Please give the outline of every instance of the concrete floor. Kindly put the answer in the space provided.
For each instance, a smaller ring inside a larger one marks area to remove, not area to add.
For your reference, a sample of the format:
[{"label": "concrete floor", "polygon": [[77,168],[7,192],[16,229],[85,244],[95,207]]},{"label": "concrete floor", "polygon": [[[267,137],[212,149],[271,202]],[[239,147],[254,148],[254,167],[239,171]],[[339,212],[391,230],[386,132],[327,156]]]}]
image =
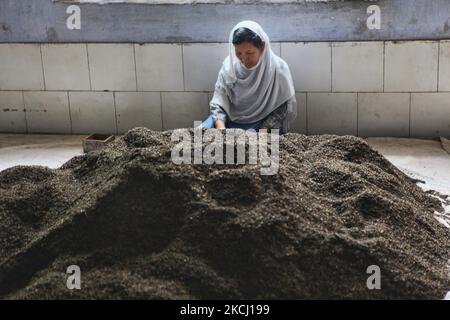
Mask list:
[{"label": "concrete floor", "polygon": [[83,154],[82,141],[88,135],[60,135],[38,134],[0,134],[0,171],[16,165],[40,165],[47,166],[51,168],[57,168],[70,159],[75,156]]},{"label": "concrete floor", "polygon": [[[417,179],[422,180],[426,183],[420,184],[426,191],[431,189],[450,196],[450,155],[445,149],[450,150],[450,143],[444,144],[437,140],[428,140],[401,138],[366,138],[367,142],[375,149],[381,153],[396,166],[405,173]],[[11,134],[0,134],[0,171],[16,165],[43,165],[52,168],[57,168],[74,156],[83,154],[82,145],[82,140],[87,135]]]},{"label": "concrete floor", "polygon": [[450,196],[450,149],[444,141],[434,140],[399,138],[367,138],[366,141],[376,150],[382,154],[398,168],[413,178],[425,181],[418,184],[425,190],[434,190],[446,195]]}]

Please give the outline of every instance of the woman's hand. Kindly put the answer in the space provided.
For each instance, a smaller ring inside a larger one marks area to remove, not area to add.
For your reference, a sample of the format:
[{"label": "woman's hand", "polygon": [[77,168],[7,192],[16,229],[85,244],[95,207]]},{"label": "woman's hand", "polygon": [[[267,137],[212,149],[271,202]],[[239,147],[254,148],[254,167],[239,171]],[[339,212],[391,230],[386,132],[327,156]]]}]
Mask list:
[{"label": "woman's hand", "polygon": [[219,119],[215,121],[215,128],[219,129],[223,129],[227,128],[225,126],[225,122],[222,120]]}]

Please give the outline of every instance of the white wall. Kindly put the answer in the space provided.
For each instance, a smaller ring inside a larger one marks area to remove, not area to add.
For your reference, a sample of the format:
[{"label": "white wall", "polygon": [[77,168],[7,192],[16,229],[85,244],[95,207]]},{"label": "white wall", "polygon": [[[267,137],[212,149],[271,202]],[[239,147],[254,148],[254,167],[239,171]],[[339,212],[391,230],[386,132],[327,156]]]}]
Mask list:
[{"label": "white wall", "polygon": [[[201,120],[209,114],[208,104],[221,63],[227,54],[227,45],[219,43],[171,44],[0,44],[0,132],[15,132],[89,133],[98,132],[121,133],[136,126],[146,126],[160,131],[180,127],[192,127],[194,120]],[[419,137],[450,136],[450,41],[442,41],[274,43],[273,50],[288,62],[295,82],[298,104],[298,117],[294,126],[295,131],[310,134],[330,133],[366,136],[390,136]]]}]

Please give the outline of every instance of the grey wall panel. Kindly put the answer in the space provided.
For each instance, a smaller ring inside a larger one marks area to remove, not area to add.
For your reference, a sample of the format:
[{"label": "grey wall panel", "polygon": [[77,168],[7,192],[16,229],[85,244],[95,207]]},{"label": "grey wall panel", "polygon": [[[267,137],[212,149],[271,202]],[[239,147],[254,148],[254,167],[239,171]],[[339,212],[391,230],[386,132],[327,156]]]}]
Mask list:
[{"label": "grey wall panel", "polygon": [[[253,19],[261,23],[273,41],[331,41],[386,40],[441,39],[450,38],[450,0],[384,0],[378,1],[308,2],[293,4],[206,4],[184,5],[114,4],[79,4],[81,11],[81,30],[68,30],[66,26],[67,13],[66,9],[71,3],[55,3],[50,0],[0,0],[0,42],[226,42],[229,30],[240,20]],[[368,15],[365,10],[373,3],[381,8],[381,30],[368,30],[366,23]]]}]

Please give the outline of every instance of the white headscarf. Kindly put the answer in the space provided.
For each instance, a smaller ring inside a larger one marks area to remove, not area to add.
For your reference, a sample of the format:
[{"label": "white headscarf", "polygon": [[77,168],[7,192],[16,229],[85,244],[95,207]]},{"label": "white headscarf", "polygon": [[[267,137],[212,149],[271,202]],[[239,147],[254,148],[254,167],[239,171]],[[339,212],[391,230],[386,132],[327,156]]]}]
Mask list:
[{"label": "white headscarf", "polygon": [[[230,33],[229,40],[229,55],[224,61],[221,68],[216,85],[216,90],[225,90],[227,98],[225,100],[222,94],[215,94],[211,102],[219,105],[225,110],[232,121],[239,123],[250,123],[262,120],[274,110],[285,102],[291,99],[295,102],[295,91],[290,71],[286,62],[275,54],[271,49],[269,38],[260,25],[253,21],[242,21],[235,26]],[[249,29],[258,35],[265,43],[265,48],[256,66],[248,69],[240,62],[235,53],[235,49],[232,41],[235,30],[242,27]],[[297,108],[296,103],[289,103],[287,116],[288,120],[293,120],[297,114]]]}]

